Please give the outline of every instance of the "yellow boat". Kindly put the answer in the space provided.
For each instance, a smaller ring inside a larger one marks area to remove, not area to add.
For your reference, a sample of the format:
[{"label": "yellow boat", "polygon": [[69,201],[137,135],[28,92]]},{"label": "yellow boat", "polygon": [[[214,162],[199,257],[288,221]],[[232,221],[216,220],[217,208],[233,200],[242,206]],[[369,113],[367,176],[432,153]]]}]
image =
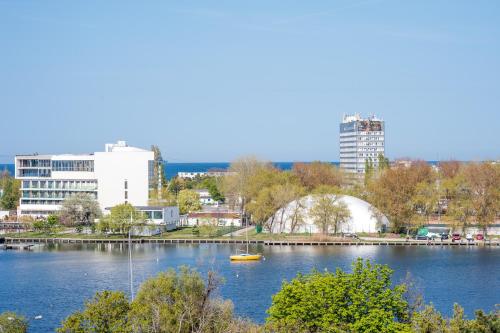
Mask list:
[{"label": "yellow boat", "polygon": [[260,260],[262,256],[261,254],[253,254],[244,253],[236,255],[231,255],[230,258],[231,261],[251,261]]}]

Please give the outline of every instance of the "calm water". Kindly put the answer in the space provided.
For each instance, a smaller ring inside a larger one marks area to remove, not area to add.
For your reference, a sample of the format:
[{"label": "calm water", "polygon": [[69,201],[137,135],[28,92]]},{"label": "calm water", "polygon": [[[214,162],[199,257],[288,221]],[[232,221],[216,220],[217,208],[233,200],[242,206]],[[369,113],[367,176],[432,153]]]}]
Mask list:
[{"label": "calm water", "polygon": [[[279,290],[282,281],[293,277],[299,272],[309,272],[312,268],[334,270],[337,266],[348,270],[352,260],[358,257],[369,258],[377,262],[390,265],[395,271],[393,281],[398,282],[410,271],[420,285],[427,301],[432,301],[441,312],[449,314],[454,302],[460,302],[470,315],[477,307],[491,310],[500,299],[500,248],[388,247],[364,246],[356,247],[295,247],[291,246],[275,247],[255,246],[254,251],[262,252],[267,260],[251,263],[230,263],[227,257],[237,249],[234,245],[184,245],[135,245],[133,254],[135,282],[136,286],[145,279],[167,268],[183,265],[196,266],[202,273],[212,268],[225,277],[226,282],[221,291],[222,296],[233,300],[237,314],[262,322],[266,316],[265,311],[271,303],[271,295]],[[90,297],[97,291],[105,289],[123,290],[128,291],[128,266],[127,247],[122,245],[57,245],[43,247],[32,252],[0,251],[0,311],[13,310],[22,313],[31,319],[32,332],[51,332],[65,316],[82,306],[83,300]],[[43,315],[43,320],[32,320],[36,315]]]}]

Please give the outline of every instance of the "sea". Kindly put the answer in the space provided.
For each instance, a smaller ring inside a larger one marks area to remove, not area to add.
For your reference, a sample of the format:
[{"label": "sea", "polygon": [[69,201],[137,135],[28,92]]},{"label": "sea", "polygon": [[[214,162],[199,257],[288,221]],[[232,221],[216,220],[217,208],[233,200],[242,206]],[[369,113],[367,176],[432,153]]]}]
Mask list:
[{"label": "sea", "polygon": [[[165,174],[167,179],[170,179],[174,177],[180,172],[206,172],[213,169],[226,170],[229,168],[230,164],[229,162],[199,162],[197,163],[165,163]],[[275,167],[284,170],[290,170],[293,166],[294,162],[273,162]],[[0,171],[7,170],[12,176],[14,173],[14,164],[0,164]],[[335,165],[339,165],[339,162],[330,162]]]},{"label": "sea", "polygon": [[[206,172],[210,170],[217,169],[227,170],[231,164],[228,162],[198,162],[196,163],[165,163],[165,174],[167,179],[170,179],[174,177],[180,172]],[[294,162],[273,162],[274,166],[282,170],[288,170],[292,169]],[[12,175],[14,174],[14,164],[0,164],[0,172],[6,170]],[[338,166],[340,164],[338,161],[334,161],[330,164]],[[434,165],[438,163],[437,161],[428,161],[429,164]]]}]

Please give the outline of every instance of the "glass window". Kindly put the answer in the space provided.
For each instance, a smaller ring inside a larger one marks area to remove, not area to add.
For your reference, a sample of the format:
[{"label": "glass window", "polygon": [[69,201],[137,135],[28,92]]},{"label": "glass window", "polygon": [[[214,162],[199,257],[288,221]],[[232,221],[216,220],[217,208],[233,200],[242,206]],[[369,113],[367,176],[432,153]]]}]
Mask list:
[{"label": "glass window", "polygon": [[154,219],[163,219],[163,213],[160,211],[154,211],[153,214]]}]

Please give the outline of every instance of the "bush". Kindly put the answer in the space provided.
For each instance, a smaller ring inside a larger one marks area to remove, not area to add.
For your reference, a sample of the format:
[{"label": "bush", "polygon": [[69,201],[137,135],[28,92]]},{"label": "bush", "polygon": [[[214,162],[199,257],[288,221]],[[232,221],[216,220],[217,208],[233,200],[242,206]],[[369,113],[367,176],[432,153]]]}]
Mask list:
[{"label": "bush", "polygon": [[26,333],[28,329],[28,323],[24,317],[20,316],[15,313],[11,312],[5,312],[0,314],[0,332],[5,333]]}]

